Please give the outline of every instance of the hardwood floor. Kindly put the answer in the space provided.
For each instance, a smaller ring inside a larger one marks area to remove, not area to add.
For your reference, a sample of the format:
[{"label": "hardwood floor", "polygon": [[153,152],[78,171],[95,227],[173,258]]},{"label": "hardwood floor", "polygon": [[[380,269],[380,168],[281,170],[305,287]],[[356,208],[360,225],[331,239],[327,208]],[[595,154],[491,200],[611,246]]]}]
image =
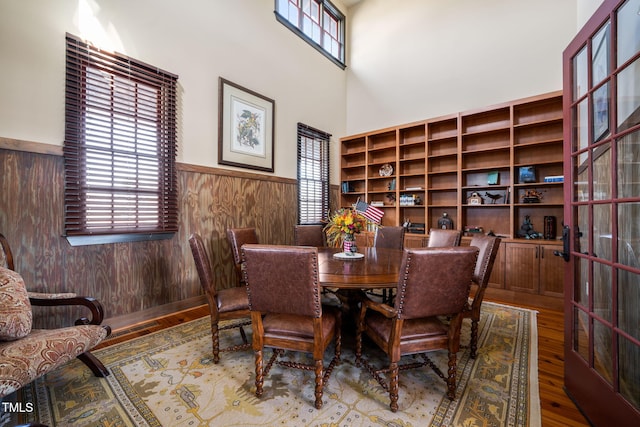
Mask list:
[{"label": "hardwood floor", "polygon": [[[537,319],[538,333],[538,353],[539,385],[541,406],[542,426],[547,427],[560,427],[589,426],[588,422],[566,394],[563,388],[564,352],[564,313],[560,311],[528,307],[538,311]],[[112,325],[114,329],[112,336],[97,348],[103,347],[121,342],[208,315],[208,307],[204,305],[198,305],[193,308],[176,307],[177,310],[168,314],[159,311],[155,313],[146,313],[142,319],[132,316],[109,323],[109,319],[104,323]]]}]

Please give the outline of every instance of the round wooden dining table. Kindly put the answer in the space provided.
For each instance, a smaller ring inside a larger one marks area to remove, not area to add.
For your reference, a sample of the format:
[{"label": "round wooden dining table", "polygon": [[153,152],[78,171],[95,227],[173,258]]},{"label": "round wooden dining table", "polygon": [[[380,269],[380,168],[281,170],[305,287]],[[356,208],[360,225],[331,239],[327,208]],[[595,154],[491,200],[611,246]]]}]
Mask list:
[{"label": "round wooden dining table", "polygon": [[370,247],[359,248],[358,252],[365,256],[358,258],[336,258],[334,254],[343,252],[341,248],[328,248],[318,248],[318,265],[320,282],[323,287],[342,289],[382,289],[396,286],[403,255],[403,250],[399,249],[380,248]]}]

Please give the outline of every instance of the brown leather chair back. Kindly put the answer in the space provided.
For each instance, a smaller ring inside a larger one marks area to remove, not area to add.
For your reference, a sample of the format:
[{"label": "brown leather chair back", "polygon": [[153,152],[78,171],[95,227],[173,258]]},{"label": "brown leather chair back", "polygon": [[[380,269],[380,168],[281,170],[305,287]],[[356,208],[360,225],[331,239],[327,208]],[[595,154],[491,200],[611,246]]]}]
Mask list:
[{"label": "brown leather chair back", "polygon": [[263,245],[245,244],[242,248],[242,255],[245,266],[244,274],[248,292],[250,310],[265,313],[280,313],[301,315],[313,317],[322,317],[317,260],[317,248],[275,245]]},{"label": "brown leather chair back", "polygon": [[398,318],[403,319],[422,318],[457,313],[461,312],[467,302],[473,273],[478,255],[478,249],[474,247],[450,247],[446,248],[425,248],[405,250],[395,301]]},{"label": "brown leather chair back", "polygon": [[203,290],[206,294],[210,294],[212,297],[216,295],[216,290],[213,271],[212,270],[209,257],[201,236],[194,232],[189,238],[189,242],[199,278]]},{"label": "brown leather chair back", "polygon": [[324,230],[324,226],[319,224],[320,225],[298,225],[294,226],[294,245],[299,246],[327,247],[326,236]]},{"label": "brown leather chair back", "polygon": [[471,239],[470,246],[479,248],[478,260],[476,266],[473,277],[473,281],[483,290],[487,286],[498,251],[501,241],[500,237],[492,236],[475,236]]},{"label": "brown leather chair back", "polygon": [[460,244],[462,232],[460,230],[438,229],[431,229],[429,233],[427,247],[433,248],[442,247],[448,247],[459,246]]},{"label": "brown leather chair back", "polygon": [[227,230],[227,237],[231,247],[235,265],[241,265],[242,261],[240,250],[243,244],[259,244],[255,228],[232,228]]},{"label": "brown leather chair back", "polygon": [[404,249],[404,242],[405,228],[401,226],[385,226],[377,229],[375,235],[374,246],[377,248],[383,248]]}]

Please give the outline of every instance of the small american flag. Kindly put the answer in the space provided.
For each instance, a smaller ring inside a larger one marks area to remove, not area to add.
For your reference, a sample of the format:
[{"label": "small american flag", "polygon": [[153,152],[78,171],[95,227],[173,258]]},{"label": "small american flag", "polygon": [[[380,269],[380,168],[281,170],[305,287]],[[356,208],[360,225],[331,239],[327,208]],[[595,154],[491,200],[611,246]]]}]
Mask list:
[{"label": "small american flag", "polygon": [[366,218],[370,221],[376,223],[380,223],[381,220],[384,214],[384,211],[370,205],[365,202],[358,200],[355,206],[355,210],[360,213]]}]

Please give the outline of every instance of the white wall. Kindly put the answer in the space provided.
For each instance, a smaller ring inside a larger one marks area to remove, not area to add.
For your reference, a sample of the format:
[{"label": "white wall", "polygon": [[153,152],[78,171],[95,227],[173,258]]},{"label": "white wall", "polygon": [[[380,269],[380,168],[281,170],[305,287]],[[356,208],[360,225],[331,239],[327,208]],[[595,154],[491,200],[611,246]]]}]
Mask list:
[{"label": "white wall", "polygon": [[218,80],[220,76],[275,100],[275,175],[296,178],[296,125],[299,121],[333,134],[333,141],[346,134],[345,72],[324,57],[275,19],[273,0],[62,0],[0,0],[0,137],[57,145],[63,145],[64,124],[65,32],[85,38],[103,49],[114,50],[178,75],[182,94],[179,162],[217,167],[218,121]]},{"label": "white wall", "polygon": [[467,110],[562,89],[562,52],[577,32],[577,0],[404,0],[400,1],[364,0],[350,10],[349,33],[349,66],[347,74],[347,133],[351,134]]}]

